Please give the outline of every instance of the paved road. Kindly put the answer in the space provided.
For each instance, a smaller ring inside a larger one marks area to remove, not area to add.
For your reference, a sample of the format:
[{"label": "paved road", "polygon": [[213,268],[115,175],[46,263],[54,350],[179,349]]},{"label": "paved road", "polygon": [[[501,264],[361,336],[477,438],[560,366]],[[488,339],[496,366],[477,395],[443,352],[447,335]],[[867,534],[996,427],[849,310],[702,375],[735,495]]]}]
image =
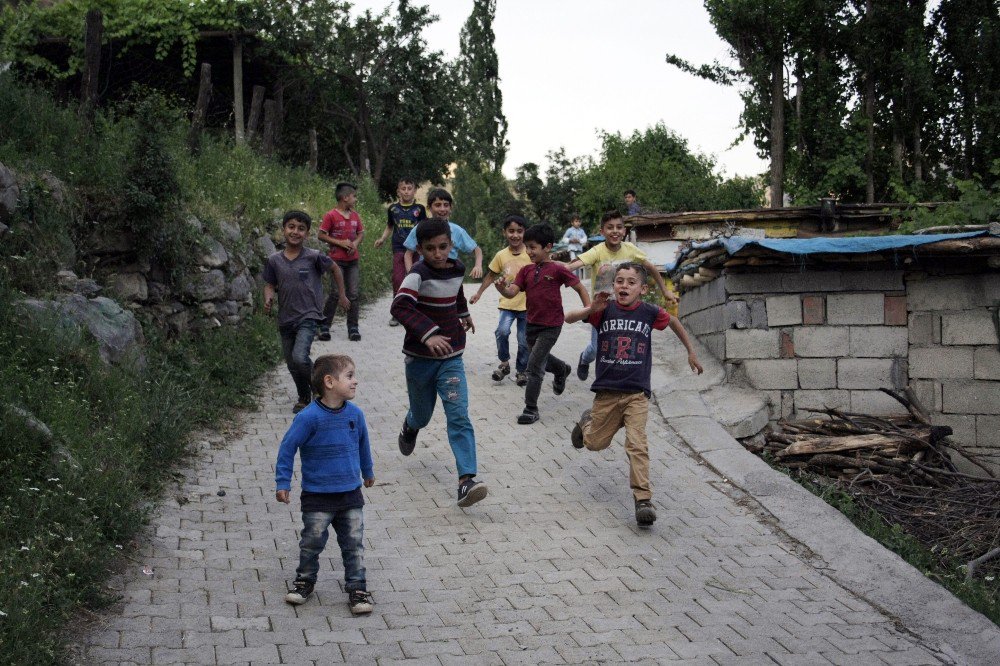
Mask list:
[{"label": "paved road", "polygon": [[[376,606],[370,617],[351,617],[343,594],[339,554],[333,541],[322,559],[317,595],[300,608],[282,602],[297,563],[298,511],[273,501],[273,462],[278,443],[290,421],[294,390],[283,368],[269,374],[258,412],[237,416],[239,435],[206,438],[179,488],[167,494],[151,525],[151,537],[119,580],[123,602],[101,616],[81,642],[80,663],[307,664],[353,663],[476,664],[606,663],[765,664],[950,664],[889,617],[826,577],[809,553],[755,514],[744,496],[692,457],[665,423],[651,417],[649,429],[657,522],[651,531],[636,528],[621,441],[600,453],[573,450],[568,441],[571,425],[592,394],[574,377],[562,397],[552,396],[548,379],[540,403],[542,421],[532,426],[515,425],[523,394],[510,379],[496,386],[489,377],[494,361],[495,290],[472,309],[479,328],[465,354],[482,479],[489,483],[490,497],[466,511],[456,507],[454,466],[440,412],[420,435],[416,451],[408,459],[399,455],[395,442],[406,403],[400,329],[386,327],[388,300],[371,307],[362,320],[363,342],[349,343],[341,326],[330,343],[317,343],[313,353],[344,352],[354,355],[361,379],[356,402],[365,410],[373,440],[377,485],[366,493],[366,566]],[[568,326],[556,347],[557,355],[572,363],[588,337],[585,328]]]}]

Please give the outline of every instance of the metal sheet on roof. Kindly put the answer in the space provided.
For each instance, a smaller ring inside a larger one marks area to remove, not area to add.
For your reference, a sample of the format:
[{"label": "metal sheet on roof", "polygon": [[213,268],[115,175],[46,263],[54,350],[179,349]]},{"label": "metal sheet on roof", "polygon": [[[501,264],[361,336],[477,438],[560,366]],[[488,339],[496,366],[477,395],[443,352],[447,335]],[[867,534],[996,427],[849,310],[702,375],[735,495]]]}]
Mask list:
[{"label": "metal sheet on roof", "polygon": [[798,255],[821,254],[861,254],[913,247],[949,240],[970,238],[991,235],[988,230],[973,232],[945,234],[846,237],[825,237],[806,239],[755,239],[736,236],[720,240],[730,256],[736,255],[745,248],[760,247],[782,253]]}]

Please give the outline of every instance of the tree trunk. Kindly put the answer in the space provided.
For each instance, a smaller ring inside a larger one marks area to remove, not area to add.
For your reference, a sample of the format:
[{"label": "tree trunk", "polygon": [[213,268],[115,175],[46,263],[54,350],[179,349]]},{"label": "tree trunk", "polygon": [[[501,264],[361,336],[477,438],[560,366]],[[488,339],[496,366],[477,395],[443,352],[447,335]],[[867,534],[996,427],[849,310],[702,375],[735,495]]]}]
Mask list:
[{"label": "tree trunk", "polygon": [[241,144],[245,143],[244,124],[243,93],[243,49],[242,42],[234,36],[233,59],[233,74],[234,114],[235,137],[237,144]]},{"label": "tree trunk", "polygon": [[253,88],[249,119],[247,125],[246,136],[248,142],[253,142],[260,128],[261,117],[265,91],[264,86],[256,85]]},{"label": "tree trunk", "polygon": [[[874,134],[875,93],[874,70],[874,63],[870,51],[866,59],[866,71],[864,75],[864,110],[866,125],[866,152],[865,161],[866,183],[866,203],[874,203],[874,153],[875,147]],[[872,0],[866,0],[866,22],[870,31],[873,21],[873,11]],[[872,49],[870,43],[868,49]]]},{"label": "tree trunk", "polygon": [[309,150],[310,154],[309,163],[309,171],[312,173],[316,173],[318,169],[318,145],[317,132],[315,128],[310,128],[308,132],[309,138]]},{"label": "tree trunk", "polygon": [[268,157],[271,157],[274,151],[274,134],[275,126],[276,106],[274,100],[266,100],[264,103],[264,119],[263,142],[263,154]]},{"label": "tree trunk", "polygon": [[280,81],[274,85],[274,98],[276,106],[275,137],[276,142],[280,141],[283,126],[284,110],[284,83]]},{"label": "tree trunk", "polygon": [[892,155],[894,167],[898,181],[902,184],[904,177],[904,167],[903,163],[904,151],[904,144],[898,128],[894,125],[892,131]]},{"label": "tree trunk", "polygon": [[913,129],[913,169],[915,182],[919,183],[923,183],[922,146],[922,139],[920,121],[915,119]]},{"label": "tree trunk", "polygon": [[90,119],[97,104],[99,77],[101,62],[101,46],[103,34],[103,16],[100,10],[92,9],[86,13],[85,44],[85,60],[81,86],[81,104],[79,110],[80,116]]},{"label": "tree trunk", "polygon": [[211,79],[211,65],[207,63],[202,63],[197,101],[188,137],[189,150],[194,154],[200,152],[202,131],[204,127],[207,107],[211,97],[212,88]]},{"label": "tree trunk", "polygon": [[771,65],[771,122],[770,153],[771,161],[770,170],[771,208],[782,208],[784,195],[783,188],[784,156],[785,150],[784,87],[783,52],[779,51],[773,58]]}]

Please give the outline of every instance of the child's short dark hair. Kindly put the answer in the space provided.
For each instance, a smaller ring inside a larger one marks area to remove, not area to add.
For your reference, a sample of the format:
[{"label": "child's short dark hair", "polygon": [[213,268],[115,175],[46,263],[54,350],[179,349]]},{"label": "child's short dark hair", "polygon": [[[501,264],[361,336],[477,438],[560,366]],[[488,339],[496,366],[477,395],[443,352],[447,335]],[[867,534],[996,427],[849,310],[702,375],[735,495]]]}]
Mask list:
[{"label": "child's short dark hair", "polygon": [[615,277],[621,270],[634,270],[640,278],[644,285],[648,280],[649,274],[647,268],[642,264],[637,262],[627,261],[616,266],[615,271]]},{"label": "child's short dark hair", "polygon": [[397,188],[399,185],[406,184],[416,186],[416,181],[408,176],[404,176],[399,179],[397,183]]},{"label": "child's short dark hair", "polygon": [[528,225],[526,220],[523,216],[515,214],[511,214],[506,216],[503,220],[501,228],[505,229],[511,224],[516,224],[522,228],[522,229],[526,229]]},{"label": "child's short dark hair", "polygon": [[310,216],[303,211],[297,210],[289,210],[284,215],[282,221],[282,228],[291,220],[297,220],[305,224],[306,228],[310,230],[312,220]]},{"label": "child's short dark hair", "polygon": [[317,396],[322,396],[324,387],[324,380],[325,376],[339,377],[341,373],[350,368],[355,368],[355,363],[351,357],[344,355],[329,354],[318,357],[314,362],[311,377],[311,385],[314,392]]},{"label": "child's short dark hair", "polygon": [[631,195],[632,197],[636,197],[636,192],[631,189],[627,189],[624,191],[624,195]]},{"label": "child's short dark hair", "polygon": [[450,204],[454,203],[452,196],[445,188],[434,188],[427,193],[427,206],[430,207],[435,200],[442,200],[446,201]]},{"label": "child's short dark hair", "polygon": [[551,226],[547,223],[538,223],[527,228],[524,234],[524,242],[534,242],[543,247],[553,244],[555,241],[555,235]]},{"label": "child's short dark hair", "polygon": [[602,215],[601,222],[601,228],[609,221],[617,219],[623,219],[623,216],[621,212],[617,210],[609,210]]},{"label": "child's short dark hair", "polygon": [[444,220],[428,219],[419,223],[416,229],[416,240],[419,245],[440,235],[444,235],[451,239],[451,230],[449,222]]},{"label": "child's short dark hair", "polygon": [[356,192],[356,186],[347,182],[339,182],[335,188],[335,196],[338,202],[352,193]]}]

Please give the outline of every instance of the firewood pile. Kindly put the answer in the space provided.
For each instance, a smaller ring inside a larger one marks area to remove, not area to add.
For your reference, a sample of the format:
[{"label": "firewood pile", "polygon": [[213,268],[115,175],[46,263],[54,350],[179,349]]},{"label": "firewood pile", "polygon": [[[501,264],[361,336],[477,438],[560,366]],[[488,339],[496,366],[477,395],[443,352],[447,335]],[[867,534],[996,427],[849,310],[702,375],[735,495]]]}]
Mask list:
[{"label": "firewood pile", "polygon": [[[903,417],[880,417],[844,412],[836,409],[814,410],[818,417],[789,421],[784,419],[760,435],[745,441],[743,446],[785,468],[807,475],[825,485],[834,485],[851,495],[861,508],[874,510],[889,526],[897,524],[940,557],[968,563],[968,577],[985,572],[1000,574],[1000,480],[987,463],[997,455],[976,455],[949,439],[951,428],[931,425],[922,407],[909,390],[902,394],[882,389],[906,406],[911,415]],[[959,455],[978,469],[976,474],[961,473],[952,460]]]}]

